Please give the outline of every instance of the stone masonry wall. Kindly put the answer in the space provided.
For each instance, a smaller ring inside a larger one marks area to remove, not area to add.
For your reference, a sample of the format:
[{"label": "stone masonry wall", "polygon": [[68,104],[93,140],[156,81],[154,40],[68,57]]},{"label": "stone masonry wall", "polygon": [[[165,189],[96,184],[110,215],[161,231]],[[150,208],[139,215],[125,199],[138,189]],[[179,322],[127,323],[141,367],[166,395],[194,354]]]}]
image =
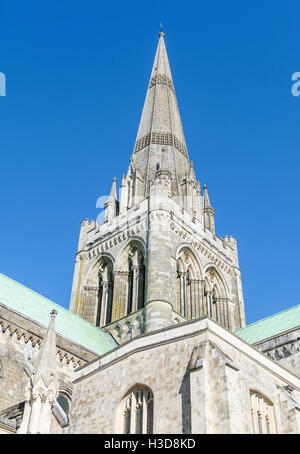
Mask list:
[{"label": "stone masonry wall", "polygon": [[[28,364],[27,358],[29,351],[31,357],[30,364],[34,364],[39,352],[41,343],[46,333],[46,328],[32,320],[13,311],[4,306],[0,305],[0,411],[19,403],[24,399],[24,389],[28,378],[25,369]],[[77,367],[95,358],[96,355],[75,344],[59,335],[57,335],[57,361],[59,380],[61,386],[72,390],[72,381],[74,377],[74,372]]]},{"label": "stone masonry wall", "polygon": [[[260,359],[260,364],[238,348],[207,330],[201,333],[191,336],[187,334],[184,338],[178,338],[171,341],[164,341],[164,332],[151,334],[155,336],[160,335],[162,343],[141,348],[148,336],[143,336],[133,341],[137,347],[134,351],[99,368],[102,358],[82,368],[76,373],[77,379],[74,384],[70,428],[70,433],[122,433],[122,427],[118,421],[119,403],[130,388],[137,384],[145,385],[152,390],[154,398],[154,433],[168,434],[193,433],[253,433],[250,400],[250,390],[254,390],[266,396],[274,405],[278,433],[290,432],[281,416],[282,406],[279,392],[287,393],[282,387],[287,383],[268,368],[274,363],[256,352]],[[201,342],[208,346],[203,355],[204,365],[191,371],[191,358],[194,350]],[[292,396],[299,402],[299,394],[296,388]],[[241,343],[235,336],[229,335],[234,342]],[[296,416],[293,407],[291,411],[295,420]],[[299,380],[295,377],[295,381],[300,384]],[[230,334],[222,329],[224,333]]]},{"label": "stone masonry wall", "polygon": [[289,369],[296,375],[300,376],[300,329],[299,327],[286,332],[282,333],[266,340],[263,340],[255,344],[255,347],[272,359],[279,362],[280,364]]}]

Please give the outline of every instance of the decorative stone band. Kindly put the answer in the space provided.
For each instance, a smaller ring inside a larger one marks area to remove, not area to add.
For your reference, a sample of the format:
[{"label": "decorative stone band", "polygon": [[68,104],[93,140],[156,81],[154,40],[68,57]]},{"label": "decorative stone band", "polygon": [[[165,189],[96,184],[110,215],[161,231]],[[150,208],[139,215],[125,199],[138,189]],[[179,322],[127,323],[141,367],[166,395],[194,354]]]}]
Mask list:
[{"label": "decorative stone band", "polygon": [[2,415],[0,417],[0,426],[5,429],[7,429],[15,433],[16,432],[17,424],[16,420],[13,420],[6,417]]},{"label": "decorative stone band", "polygon": [[[187,150],[185,144],[181,141],[174,135],[170,133],[160,132],[151,132],[137,140],[135,145],[134,152],[135,153],[139,151],[151,143],[153,144],[168,145],[175,146],[176,150],[177,149],[187,157]],[[151,137],[151,142],[150,140]]]},{"label": "decorative stone band", "polygon": [[145,147],[150,144],[150,133],[148,133],[148,134],[144,136],[137,140],[135,145],[134,152],[135,153],[139,151]]},{"label": "decorative stone band", "polygon": [[300,341],[298,337],[297,339],[292,341],[293,342],[286,343],[275,348],[269,349],[271,350],[266,350],[259,345],[259,342],[254,346],[264,353],[269,357],[274,360],[278,361],[289,356],[298,354],[300,351]]},{"label": "decorative stone band", "polygon": [[[30,341],[33,348],[32,352],[36,357],[40,350],[42,342],[42,338],[29,331],[25,330],[14,324],[1,319],[0,322],[0,340],[2,335],[6,336],[10,336],[12,344],[18,343],[18,349],[23,350],[25,355],[25,346],[28,341]],[[86,361],[79,358],[72,354],[72,353],[57,347],[57,357],[60,362],[64,362],[64,365],[72,370],[74,370],[78,367],[86,363]]]},{"label": "decorative stone band", "polygon": [[97,286],[86,286],[85,284],[84,289],[86,291],[99,291],[99,287]]},{"label": "decorative stone band", "polygon": [[145,317],[144,312],[144,308],[142,308],[137,311],[124,317],[121,319],[107,325],[103,329],[111,334],[116,340],[120,344],[128,341],[144,332],[144,319]]},{"label": "decorative stone band", "polygon": [[116,276],[129,276],[130,272],[129,274],[129,271],[114,271],[113,275],[114,273],[114,276],[118,277]]},{"label": "decorative stone band", "polygon": [[[99,245],[98,242],[95,247],[93,247],[90,251],[86,253],[86,259],[89,260],[94,259],[98,256],[104,252],[134,236],[139,234],[147,230],[147,218],[145,218],[140,221],[138,221],[135,225],[130,227],[121,233],[118,233],[110,239],[106,241],[106,240],[101,241]],[[81,253],[81,260],[83,257]]]},{"label": "decorative stone band", "polygon": [[150,79],[149,88],[150,89],[157,84],[167,85],[170,88],[174,95],[175,95],[175,91],[173,83],[171,79],[165,74],[158,74],[156,75]]},{"label": "decorative stone band", "polygon": [[204,284],[202,283],[206,281],[203,281],[199,278],[192,278],[188,276],[188,272],[177,271],[177,276],[180,277],[186,277],[189,284],[190,283],[195,282],[195,283]]},{"label": "decorative stone band", "polygon": [[[210,249],[212,248],[204,244],[200,241],[195,240],[194,236],[187,232],[187,230],[173,220],[170,224],[170,229],[176,233],[180,238],[184,239],[186,243],[190,244],[198,251],[199,251],[206,257],[230,275],[232,275],[233,271],[233,266],[234,264],[230,258],[226,257],[227,260],[231,262],[230,266],[225,259],[219,256],[219,252],[215,252]],[[172,220],[172,213],[171,218]]]}]

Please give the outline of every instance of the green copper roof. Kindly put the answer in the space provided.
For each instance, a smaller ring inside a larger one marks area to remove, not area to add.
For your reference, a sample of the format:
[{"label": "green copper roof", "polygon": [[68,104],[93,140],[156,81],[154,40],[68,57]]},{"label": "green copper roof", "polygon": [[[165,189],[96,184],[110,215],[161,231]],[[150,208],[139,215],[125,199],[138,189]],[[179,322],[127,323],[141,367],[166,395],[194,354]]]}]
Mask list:
[{"label": "green copper roof", "polygon": [[11,309],[32,319],[45,326],[48,326],[50,319],[50,313],[52,309],[56,309],[57,313],[55,324],[56,326],[56,332],[74,342],[99,355],[103,354],[117,346],[111,335],[93,325],[76,315],[51,301],[30,289],[0,273],[0,302]]},{"label": "green copper roof", "polygon": [[300,305],[296,306],[288,309],[273,315],[251,324],[243,328],[238,329],[233,333],[235,334],[247,342],[251,344],[258,342],[271,337],[300,326]]}]

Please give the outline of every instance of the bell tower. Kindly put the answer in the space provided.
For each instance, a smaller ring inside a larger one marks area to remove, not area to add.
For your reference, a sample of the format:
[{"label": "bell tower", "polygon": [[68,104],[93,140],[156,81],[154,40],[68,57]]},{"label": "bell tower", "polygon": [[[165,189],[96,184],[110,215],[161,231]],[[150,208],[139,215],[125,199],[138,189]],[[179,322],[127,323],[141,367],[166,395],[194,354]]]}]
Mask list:
[{"label": "bell tower", "polygon": [[[219,237],[215,231],[215,211],[210,202],[206,185],[202,187],[195,174],[193,163],[189,158],[174,86],[165,44],[165,35],[161,30],[133,152],[127,172],[122,176],[120,183],[120,201],[117,200],[117,182],[114,178],[109,199],[105,206],[105,221],[99,226],[95,220],[82,221],[74,274],[70,310],[92,323],[105,328],[121,343],[143,333],[167,327],[187,320],[208,317],[230,330],[235,330],[245,325],[244,306],[236,240],[229,236]],[[197,150],[193,151],[197,160]]]}]

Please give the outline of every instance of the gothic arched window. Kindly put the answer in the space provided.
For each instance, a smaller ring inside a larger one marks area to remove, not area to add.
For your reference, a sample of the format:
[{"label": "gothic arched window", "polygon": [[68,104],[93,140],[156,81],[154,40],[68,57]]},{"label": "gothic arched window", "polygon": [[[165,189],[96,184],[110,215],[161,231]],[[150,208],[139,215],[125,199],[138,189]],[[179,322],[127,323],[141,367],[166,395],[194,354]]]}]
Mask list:
[{"label": "gothic arched window", "polygon": [[96,325],[101,327],[106,325],[110,323],[112,318],[113,287],[114,283],[113,272],[113,265],[110,259],[106,257],[103,257],[100,262],[98,280],[98,305],[96,319]]},{"label": "gothic arched window", "polygon": [[114,275],[114,315],[115,319],[119,319],[136,312],[144,307],[145,299],[145,254],[143,244],[138,240],[132,240],[124,249],[116,261],[116,265]]},{"label": "gothic arched window", "polygon": [[276,426],[274,407],[271,401],[259,393],[252,391],[250,392],[251,402],[251,408],[253,427],[253,432],[256,434],[272,434],[277,433]]},{"label": "gothic arched window", "polygon": [[149,389],[142,387],[137,387],[129,393],[123,400],[121,404],[122,428],[122,432],[125,434],[153,434],[153,394]]},{"label": "gothic arched window", "polygon": [[67,416],[69,416],[70,408],[70,399],[65,394],[60,392],[57,398],[57,401],[60,406],[63,410]]},{"label": "gothic arched window", "polygon": [[207,316],[215,320],[220,324],[228,329],[231,329],[231,324],[228,300],[226,296],[226,291],[225,286],[220,274],[214,267],[210,267],[206,272],[203,287],[204,292],[203,293],[204,303],[206,307],[206,312]]},{"label": "gothic arched window", "polygon": [[192,252],[185,248],[180,253],[177,260],[177,311],[182,315],[188,319],[196,318],[202,316],[200,305],[200,287],[201,283],[200,276],[200,268]]},{"label": "gothic arched window", "polygon": [[144,257],[142,251],[137,247],[134,246],[130,248],[128,255],[128,295],[127,310],[127,314],[134,312],[144,307],[145,291],[145,270]]}]

